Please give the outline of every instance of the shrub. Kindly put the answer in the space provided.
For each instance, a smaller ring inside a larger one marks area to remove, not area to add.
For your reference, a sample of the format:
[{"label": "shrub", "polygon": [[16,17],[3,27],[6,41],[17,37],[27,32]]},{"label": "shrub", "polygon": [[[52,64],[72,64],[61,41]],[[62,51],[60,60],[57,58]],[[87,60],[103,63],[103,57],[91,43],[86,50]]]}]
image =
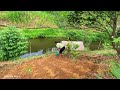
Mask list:
[{"label": "shrub", "polygon": [[3,54],[2,50],[0,50],[0,60],[2,60]]},{"label": "shrub", "polygon": [[6,28],[6,30],[1,31],[0,40],[0,46],[1,44],[0,49],[1,53],[2,52],[1,56],[2,60],[7,60],[14,59],[19,56],[25,53],[26,53],[27,44],[28,44],[25,37],[22,35],[21,31],[20,31],[15,27],[10,27]]},{"label": "shrub", "polygon": [[106,42],[105,42],[101,45],[103,45],[104,49],[112,49],[112,47],[110,43]]},{"label": "shrub", "polygon": [[80,46],[78,44],[74,44],[68,43],[66,46],[66,48],[64,54],[65,55],[66,55],[74,60],[76,59],[76,58],[80,53],[77,51],[75,50]]},{"label": "shrub", "polygon": [[72,48],[71,44],[68,43],[66,46],[65,53],[69,58],[71,54],[71,46]]},{"label": "shrub", "polygon": [[71,52],[71,58],[74,60],[76,60],[77,56],[81,55],[80,54],[80,52],[73,50]]},{"label": "shrub", "polygon": [[78,38],[77,34],[75,32],[71,31],[72,32],[68,32],[67,35],[68,39],[72,41],[75,40],[79,39]]}]

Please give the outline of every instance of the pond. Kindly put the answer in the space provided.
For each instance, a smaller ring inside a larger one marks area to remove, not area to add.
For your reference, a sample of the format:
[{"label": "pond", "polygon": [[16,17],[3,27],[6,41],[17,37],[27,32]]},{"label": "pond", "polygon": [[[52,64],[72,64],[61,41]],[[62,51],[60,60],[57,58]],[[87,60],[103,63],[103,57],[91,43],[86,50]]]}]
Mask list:
[{"label": "pond", "polygon": [[56,47],[56,45],[55,41],[60,42],[64,40],[68,40],[64,38],[33,38],[35,39],[30,39],[28,40],[29,44],[28,49],[27,48],[28,53],[26,53],[26,54],[21,56],[21,58],[25,58],[30,56],[41,55],[47,51],[52,49],[52,48]]},{"label": "pond", "polygon": [[[37,38],[33,39],[29,39],[28,42],[29,40],[29,45],[27,51],[29,52],[21,57],[24,58],[29,56],[33,56],[37,54],[40,55],[41,55],[47,51],[47,50],[51,50],[52,48],[56,47],[56,45],[55,41],[59,42],[67,40],[66,38]],[[101,48],[102,43],[101,45],[100,42],[92,42],[89,46],[90,50],[98,50],[96,49]]]},{"label": "pond", "polygon": [[44,50],[42,51],[45,52],[48,50],[54,48],[52,47],[56,47],[56,45],[55,41],[60,42],[63,40],[68,40],[64,38],[36,38],[34,39],[30,39],[29,42],[29,46],[27,50],[28,52],[32,51],[30,52],[36,52],[40,50]]}]

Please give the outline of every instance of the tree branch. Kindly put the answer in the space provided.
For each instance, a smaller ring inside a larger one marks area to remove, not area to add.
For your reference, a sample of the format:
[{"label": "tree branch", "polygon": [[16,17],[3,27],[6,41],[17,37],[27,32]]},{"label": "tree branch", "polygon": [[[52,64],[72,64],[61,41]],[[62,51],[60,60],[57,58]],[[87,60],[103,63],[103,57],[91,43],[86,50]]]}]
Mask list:
[{"label": "tree branch", "polygon": [[105,19],[101,17],[104,21],[105,20],[108,25],[112,28],[114,27]]},{"label": "tree branch", "polygon": [[[105,29],[109,36],[111,36],[110,33],[107,28],[103,26],[104,25],[99,22],[96,22],[99,24]],[[93,15],[92,15],[88,10],[88,12],[91,16],[95,16]]]}]

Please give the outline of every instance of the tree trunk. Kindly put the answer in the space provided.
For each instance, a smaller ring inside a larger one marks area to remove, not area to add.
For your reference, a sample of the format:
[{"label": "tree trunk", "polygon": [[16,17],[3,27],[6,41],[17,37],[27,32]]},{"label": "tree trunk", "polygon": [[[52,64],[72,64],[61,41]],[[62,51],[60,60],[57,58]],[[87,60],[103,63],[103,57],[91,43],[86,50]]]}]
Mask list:
[{"label": "tree trunk", "polygon": [[113,12],[113,15],[111,19],[112,19],[113,23],[113,29],[112,27],[113,30],[111,35],[110,38],[113,48],[114,49],[116,50],[119,58],[120,60],[120,48],[117,48],[116,44],[113,42],[113,40],[116,36],[117,21],[118,17],[116,13],[117,12]]},{"label": "tree trunk", "polygon": [[111,41],[113,49],[115,49],[120,60],[120,48],[117,48],[114,42],[113,43],[113,38],[111,38]]},{"label": "tree trunk", "polygon": [[116,48],[116,50],[120,61],[120,48]]},{"label": "tree trunk", "polygon": [[98,47],[98,51],[100,49],[101,41],[100,42]]}]

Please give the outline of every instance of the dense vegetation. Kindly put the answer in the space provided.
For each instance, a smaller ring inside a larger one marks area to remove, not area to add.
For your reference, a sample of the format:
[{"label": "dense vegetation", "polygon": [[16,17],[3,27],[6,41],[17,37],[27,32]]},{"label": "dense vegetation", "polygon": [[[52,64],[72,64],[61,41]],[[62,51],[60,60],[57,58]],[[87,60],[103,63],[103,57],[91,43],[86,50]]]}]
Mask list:
[{"label": "dense vegetation", "polygon": [[[115,11],[66,11],[39,11],[0,11],[0,60],[2,61],[6,61],[10,60],[15,59],[26,52],[27,45],[27,41],[28,39],[41,37],[42,38],[66,38],[71,41],[83,41],[85,45],[85,49],[92,42],[96,42],[98,41],[103,43],[104,48],[101,52],[95,51],[96,55],[97,53],[101,54],[101,53],[108,56],[114,56],[116,53],[105,52],[105,48],[106,49],[116,50],[118,56],[120,57],[120,39],[119,34],[120,30],[119,25],[119,12]],[[110,62],[111,66],[110,67],[110,73],[116,78],[120,78],[120,74],[118,73],[120,70],[120,65],[118,60],[118,62],[114,62],[114,60]],[[74,61],[78,55],[79,57],[80,52],[76,52],[74,49],[78,46],[76,44],[72,50],[70,45],[69,44],[64,53],[64,55],[69,57],[73,59]],[[87,52],[92,54],[92,52],[90,51],[85,51]],[[8,27],[10,26],[16,26],[14,27]]]},{"label": "dense vegetation", "polygon": [[[63,11],[62,12],[58,11],[10,11],[1,11],[0,14],[0,19],[3,23],[5,20],[5,26],[8,25],[13,25],[22,28],[22,34],[28,38],[33,38],[42,37],[42,38],[49,37],[59,37],[68,38],[68,40],[80,40],[84,42],[85,44],[85,46],[91,43],[91,42],[102,41],[105,48],[110,48],[111,42],[110,44],[109,38],[109,34],[108,36],[107,32],[103,32],[101,28],[95,28],[98,26],[100,27],[100,25],[96,24],[94,20],[95,20],[95,16],[92,16],[88,14],[85,13],[87,12],[77,12],[71,11],[67,12]],[[100,20],[97,21],[103,22],[102,21],[100,18],[102,16],[98,15],[99,17]],[[117,43],[118,43],[119,39],[115,40],[113,40]],[[3,29],[1,26],[1,30]],[[96,16],[98,13],[96,14],[95,12]],[[105,16],[104,13],[103,16]],[[104,24],[103,26],[105,26]],[[80,16],[81,15],[83,16]],[[29,29],[30,28],[32,29]],[[55,28],[57,29],[54,29]]]},{"label": "dense vegetation", "polygon": [[[120,44],[120,39],[117,33],[118,33],[117,25],[120,13],[119,11],[76,11],[72,13],[71,13],[68,18],[69,25],[70,24],[74,26],[74,27],[78,27],[82,25],[89,27],[93,27],[98,29],[102,32],[106,32],[107,33],[109,37],[109,41],[111,42],[112,46],[117,52],[117,53],[120,58],[120,49],[119,42]],[[114,42],[115,41],[117,42]]]},{"label": "dense vegetation", "polygon": [[14,59],[19,56],[25,53],[26,53],[27,43],[26,38],[22,35],[21,31],[19,31],[14,27],[10,27],[6,28],[6,30],[1,31],[0,36],[0,52],[1,50],[0,55],[0,60],[4,61],[5,60],[9,60]]},{"label": "dense vegetation", "polygon": [[73,40],[80,40],[86,42],[98,41],[102,40],[103,41],[108,39],[108,35],[107,37],[106,33],[99,32],[95,31],[97,32],[91,30],[91,29],[86,30],[88,31],[73,29],[66,29],[68,30],[60,29],[56,29],[49,28],[45,29],[27,29],[23,30],[23,34],[27,37],[29,38],[44,37],[57,37],[70,38],[68,37],[72,38],[73,36]]},{"label": "dense vegetation", "polygon": [[54,11],[49,12],[51,11],[1,11],[0,14],[0,20],[4,21],[8,21],[6,22],[10,25],[14,25],[19,27],[23,27],[27,28],[25,27],[39,28],[44,27],[49,28],[47,27],[56,28],[63,28],[67,26],[68,25],[67,22],[67,16],[69,13],[70,12],[61,11],[63,12],[58,11],[52,12]]}]

